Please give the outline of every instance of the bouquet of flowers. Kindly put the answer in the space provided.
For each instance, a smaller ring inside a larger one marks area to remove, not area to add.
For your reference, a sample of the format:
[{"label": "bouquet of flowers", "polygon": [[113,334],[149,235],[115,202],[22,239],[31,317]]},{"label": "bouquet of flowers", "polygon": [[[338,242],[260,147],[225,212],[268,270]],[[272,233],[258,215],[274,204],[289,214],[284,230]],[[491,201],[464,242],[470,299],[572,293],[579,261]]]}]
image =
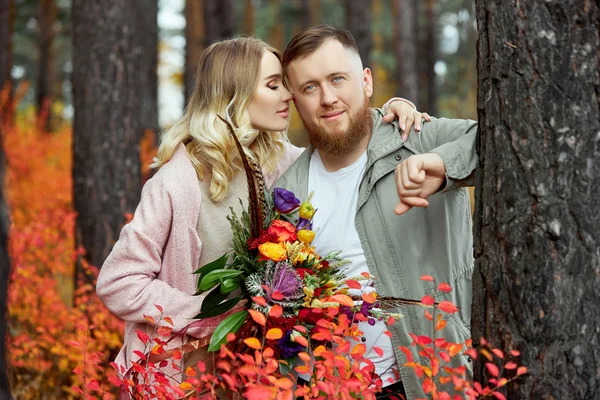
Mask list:
[{"label": "bouquet of flowers", "polygon": [[282,188],[276,188],[270,193],[265,192],[260,167],[247,158],[232,131],[240,152],[249,183],[249,209],[238,216],[232,209],[228,217],[233,233],[232,252],[198,269],[198,294],[206,294],[200,313],[195,318],[200,319],[218,316],[239,308],[221,322],[211,337],[208,351],[216,351],[227,342],[228,335],[236,332],[245,324],[254,323],[256,329],[264,330],[268,344],[282,360],[282,371],[294,366],[298,353],[310,351],[320,345],[331,347],[331,335],[327,335],[329,323],[338,324],[342,317],[346,325],[352,327],[343,334],[359,333],[355,322],[400,316],[380,312],[375,293],[365,294],[357,301],[348,294],[350,288],[361,289],[361,282],[372,279],[368,273],[349,279],[340,268],[348,262],[339,257],[340,251],[324,255],[318,254],[311,245],[316,233],[312,229],[312,218],[316,211],[309,198],[302,202],[291,192]]}]

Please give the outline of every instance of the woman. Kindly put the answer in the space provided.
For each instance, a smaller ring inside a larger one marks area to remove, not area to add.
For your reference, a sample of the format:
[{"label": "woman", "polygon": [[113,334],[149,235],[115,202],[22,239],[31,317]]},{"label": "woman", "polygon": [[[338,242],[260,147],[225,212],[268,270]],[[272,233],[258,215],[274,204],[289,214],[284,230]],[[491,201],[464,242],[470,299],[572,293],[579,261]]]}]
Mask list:
[{"label": "woman", "polygon": [[[134,352],[147,353],[149,349],[138,339],[136,331],[142,331],[151,337],[154,327],[145,317],[158,315],[155,305],[160,305],[173,322],[174,333],[186,327],[199,312],[204,296],[194,296],[196,284],[192,271],[228,252],[232,235],[226,216],[232,207],[239,212],[239,199],[248,199],[245,175],[240,173],[240,157],[224,123],[217,116],[226,116],[237,129],[236,133],[248,156],[260,163],[264,170],[266,183],[270,187],[303,150],[290,144],[285,133],[288,126],[291,93],[284,87],[280,53],[260,40],[252,38],[239,38],[216,43],[207,49],[200,60],[195,88],[183,117],[176,125],[164,134],[154,166],[161,169],[143,187],[140,203],[131,222],[124,227],[118,241],[102,267],[97,284],[98,296],[111,311],[126,322],[124,344],[116,360],[123,375],[139,357]],[[207,340],[222,318],[204,319],[171,344],[176,348],[193,338]],[[411,107],[402,102],[393,102],[394,113],[414,112]],[[421,113],[414,113],[416,120],[420,121]]]}]

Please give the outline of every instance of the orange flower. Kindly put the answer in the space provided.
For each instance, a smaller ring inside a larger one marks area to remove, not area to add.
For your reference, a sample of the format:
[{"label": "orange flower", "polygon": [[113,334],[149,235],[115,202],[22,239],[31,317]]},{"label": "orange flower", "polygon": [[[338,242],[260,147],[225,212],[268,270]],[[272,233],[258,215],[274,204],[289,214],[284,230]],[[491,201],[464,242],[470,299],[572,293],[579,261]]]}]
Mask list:
[{"label": "orange flower", "polygon": [[277,235],[279,242],[294,242],[297,238],[296,232],[296,228],[290,223],[286,221],[278,220],[274,220],[271,224],[268,229],[268,233],[271,234],[273,233]]},{"label": "orange flower", "polygon": [[277,243],[267,242],[259,245],[259,251],[262,256],[268,259],[275,261],[281,261],[287,259],[287,252],[283,244]]}]

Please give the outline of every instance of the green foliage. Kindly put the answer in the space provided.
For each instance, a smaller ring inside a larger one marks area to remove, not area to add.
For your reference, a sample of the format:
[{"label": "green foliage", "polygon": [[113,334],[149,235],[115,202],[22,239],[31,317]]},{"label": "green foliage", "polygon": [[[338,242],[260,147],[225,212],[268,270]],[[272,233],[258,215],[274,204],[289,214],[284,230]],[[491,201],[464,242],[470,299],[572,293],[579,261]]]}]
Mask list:
[{"label": "green foliage", "polygon": [[226,343],[227,335],[230,333],[236,333],[246,320],[248,316],[248,311],[243,310],[233,314],[228,317],[219,324],[213,334],[212,334],[209,346],[208,351],[216,351],[220,349],[221,344]]}]

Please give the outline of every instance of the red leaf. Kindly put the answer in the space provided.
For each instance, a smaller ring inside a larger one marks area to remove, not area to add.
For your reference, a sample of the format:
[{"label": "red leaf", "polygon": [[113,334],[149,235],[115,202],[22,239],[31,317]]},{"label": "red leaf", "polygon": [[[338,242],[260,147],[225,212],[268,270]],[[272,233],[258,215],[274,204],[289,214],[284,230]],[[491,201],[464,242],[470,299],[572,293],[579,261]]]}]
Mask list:
[{"label": "red leaf", "polygon": [[168,317],[164,317],[163,320],[172,326],[174,326],[174,324],[172,318]]},{"label": "red leaf", "polygon": [[361,285],[358,281],[354,280],[348,280],[345,282],[348,287],[352,289],[361,289]]},{"label": "red leaf", "polygon": [[373,349],[380,357],[383,357],[384,352],[383,351],[381,348],[374,346]]},{"label": "red leaf", "polygon": [[158,311],[162,313],[163,312],[163,308],[159,305],[155,304],[155,306],[158,310]]},{"label": "red leaf", "polygon": [[429,281],[433,282],[434,280],[434,278],[430,275],[423,275],[419,278],[424,281]]},{"label": "red leaf", "polygon": [[149,340],[149,336],[145,333],[143,331],[137,330],[136,332],[139,339],[145,344],[147,344]]},{"label": "red leaf", "polygon": [[443,311],[450,314],[455,313],[459,310],[458,309],[452,302],[448,301],[443,301],[439,303],[439,309]]},{"label": "red leaf", "polygon": [[508,370],[512,370],[516,368],[517,368],[517,364],[514,362],[510,361],[505,364],[504,368]]},{"label": "red leaf", "polygon": [[266,316],[262,313],[258,311],[250,309],[248,311],[253,320],[258,324],[262,326],[266,326]]},{"label": "red leaf", "polygon": [[438,290],[443,291],[441,292],[449,293],[452,291],[452,287],[447,283],[443,282],[438,285]]},{"label": "red leaf", "polygon": [[277,304],[272,306],[268,314],[269,318],[270,317],[276,318],[281,317],[283,310],[282,306]]},{"label": "red leaf", "polygon": [[271,294],[271,298],[274,300],[279,301],[283,300],[284,297],[282,293],[278,291],[276,291]]},{"label": "red leaf", "polygon": [[523,366],[517,369],[517,375],[522,375],[526,373],[527,372],[527,368]]},{"label": "red leaf", "polygon": [[517,357],[521,354],[520,353],[518,350],[511,350],[510,353],[512,356]]},{"label": "red leaf", "polygon": [[492,349],[492,352],[498,357],[503,359],[504,357],[504,353],[499,349],[496,348]]},{"label": "red leaf", "polygon": [[492,395],[497,399],[502,400],[506,400],[506,398],[502,393],[498,392],[492,392]]},{"label": "red leaf", "polygon": [[252,301],[257,304],[263,307],[266,307],[267,305],[267,303],[264,297],[262,296],[254,296],[253,298],[252,296]]},{"label": "red leaf", "polygon": [[422,297],[421,302],[425,305],[429,306],[433,305],[435,301],[433,297],[428,295],[426,295]]},{"label": "red leaf", "polygon": [[488,370],[494,377],[498,377],[499,373],[499,371],[498,367],[494,364],[490,363],[486,363],[485,365]]}]

